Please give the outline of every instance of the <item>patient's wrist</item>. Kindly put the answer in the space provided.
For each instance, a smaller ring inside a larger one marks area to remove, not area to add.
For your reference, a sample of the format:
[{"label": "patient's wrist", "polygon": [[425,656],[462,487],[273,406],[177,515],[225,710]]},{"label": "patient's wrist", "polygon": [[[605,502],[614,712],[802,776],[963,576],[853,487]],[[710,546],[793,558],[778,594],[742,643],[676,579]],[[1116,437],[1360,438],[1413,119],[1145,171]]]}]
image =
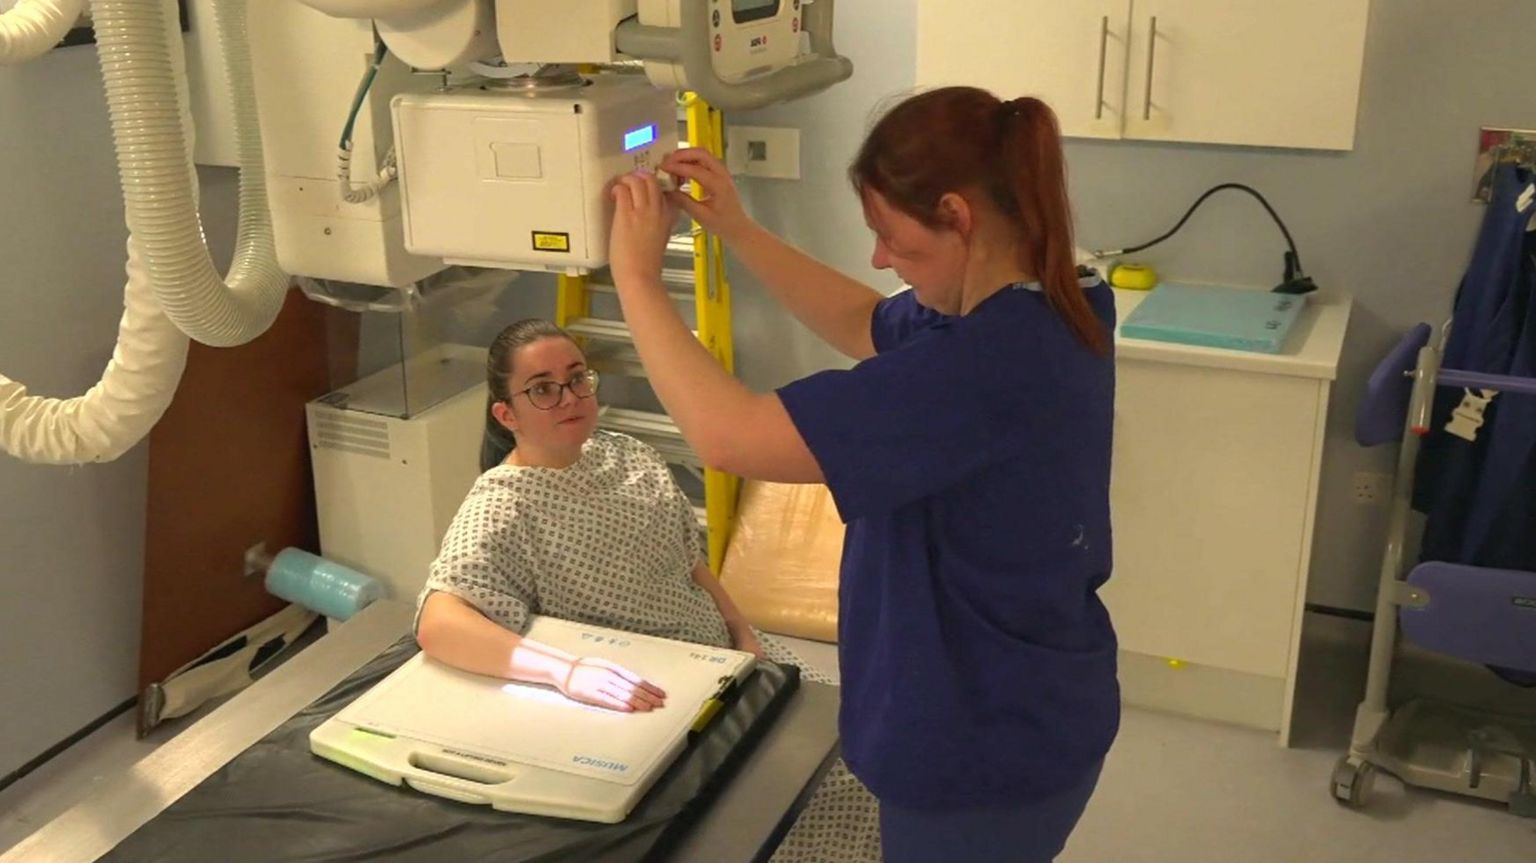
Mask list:
[{"label": "patient's wrist", "polygon": [[507,678],[550,685],[562,688],[566,685],[576,663],[576,658],[561,652],[552,652],[533,642],[521,640],[510,653]]},{"label": "patient's wrist", "polygon": [[563,692],[568,688],[571,676],[580,660],[573,659],[553,658],[549,668],[549,683]]}]

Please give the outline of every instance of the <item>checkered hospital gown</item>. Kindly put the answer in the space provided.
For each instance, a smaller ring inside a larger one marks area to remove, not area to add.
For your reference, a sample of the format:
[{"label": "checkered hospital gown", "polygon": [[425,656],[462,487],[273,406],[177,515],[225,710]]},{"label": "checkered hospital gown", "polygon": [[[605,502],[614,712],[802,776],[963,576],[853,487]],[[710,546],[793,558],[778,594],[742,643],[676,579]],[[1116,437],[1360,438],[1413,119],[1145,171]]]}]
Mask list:
[{"label": "checkered hospital gown", "polygon": [[[571,468],[557,469],[501,465],[480,475],[451,524],[417,607],[434,591],[447,592],[469,603],[490,619],[514,631],[525,632],[530,615],[542,615],[701,644],[730,646],[729,631],[710,594],[693,581],[691,573],[703,556],[695,514],[661,457],[644,443],[620,434],[597,430]],[[774,863],[874,863],[881,859],[876,800],[838,759],[773,857]],[[758,633],[766,655],[775,662],[800,666],[806,680],[830,683],[828,676],[809,668],[780,641]]]}]

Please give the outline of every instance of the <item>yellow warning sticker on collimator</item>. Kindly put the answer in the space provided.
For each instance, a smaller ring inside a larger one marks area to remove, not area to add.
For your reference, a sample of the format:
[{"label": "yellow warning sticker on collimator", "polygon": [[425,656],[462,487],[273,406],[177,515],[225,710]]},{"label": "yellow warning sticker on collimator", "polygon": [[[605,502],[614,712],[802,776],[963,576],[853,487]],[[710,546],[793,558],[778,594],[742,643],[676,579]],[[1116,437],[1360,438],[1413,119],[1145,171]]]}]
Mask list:
[{"label": "yellow warning sticker on collimator", "polygon": [[532,235],[533,248],[540,251],[563,252],[570,253],[570,234],[561,232],[544,232],[534,231]]}]

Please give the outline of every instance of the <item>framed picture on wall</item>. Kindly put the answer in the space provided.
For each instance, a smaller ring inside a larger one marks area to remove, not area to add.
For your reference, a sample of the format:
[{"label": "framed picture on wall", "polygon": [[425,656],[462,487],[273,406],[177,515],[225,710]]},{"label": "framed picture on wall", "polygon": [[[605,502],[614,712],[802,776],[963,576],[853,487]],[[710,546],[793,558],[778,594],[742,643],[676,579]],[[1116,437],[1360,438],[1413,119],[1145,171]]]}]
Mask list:
[{"label": "framed picture on wall", "polygon": [[1501,163],[1514,162],[1529,163],[1536,159],[1536,130],[1526,130],[1492,127],[1482,127],[1479,132],[1479,145],[1474,170],[1474,201],[1487,204],[1491,199],[1494,170]]}]

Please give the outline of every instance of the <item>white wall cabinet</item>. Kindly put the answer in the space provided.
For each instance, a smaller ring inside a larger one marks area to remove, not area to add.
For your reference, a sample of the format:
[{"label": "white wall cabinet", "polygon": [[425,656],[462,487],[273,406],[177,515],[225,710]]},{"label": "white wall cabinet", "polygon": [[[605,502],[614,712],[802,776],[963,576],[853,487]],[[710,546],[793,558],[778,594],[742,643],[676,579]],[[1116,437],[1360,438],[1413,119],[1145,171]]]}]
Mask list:
[{"label": "white wall cabinet", "polygon": [[1055,109],[1067,136],[1345,150],[1353,147],[1370,0],[1081,0],[984,0],[963,4],[934,0],[918,0],[917,84],[924,86],[972,83],[1007,97],[1029,94],[1041,97]]},{"label": "white wall cabinet", "polygon": [[922,86],[966,84],[988,88],[1005,99],[1028,94],[1043,98],[1057,113],[1065,132],[1079,137],[1120,138],[1124,115],[1131,0],[985,0],[958,4],[950,0],[918,0],[917,83]]}]

